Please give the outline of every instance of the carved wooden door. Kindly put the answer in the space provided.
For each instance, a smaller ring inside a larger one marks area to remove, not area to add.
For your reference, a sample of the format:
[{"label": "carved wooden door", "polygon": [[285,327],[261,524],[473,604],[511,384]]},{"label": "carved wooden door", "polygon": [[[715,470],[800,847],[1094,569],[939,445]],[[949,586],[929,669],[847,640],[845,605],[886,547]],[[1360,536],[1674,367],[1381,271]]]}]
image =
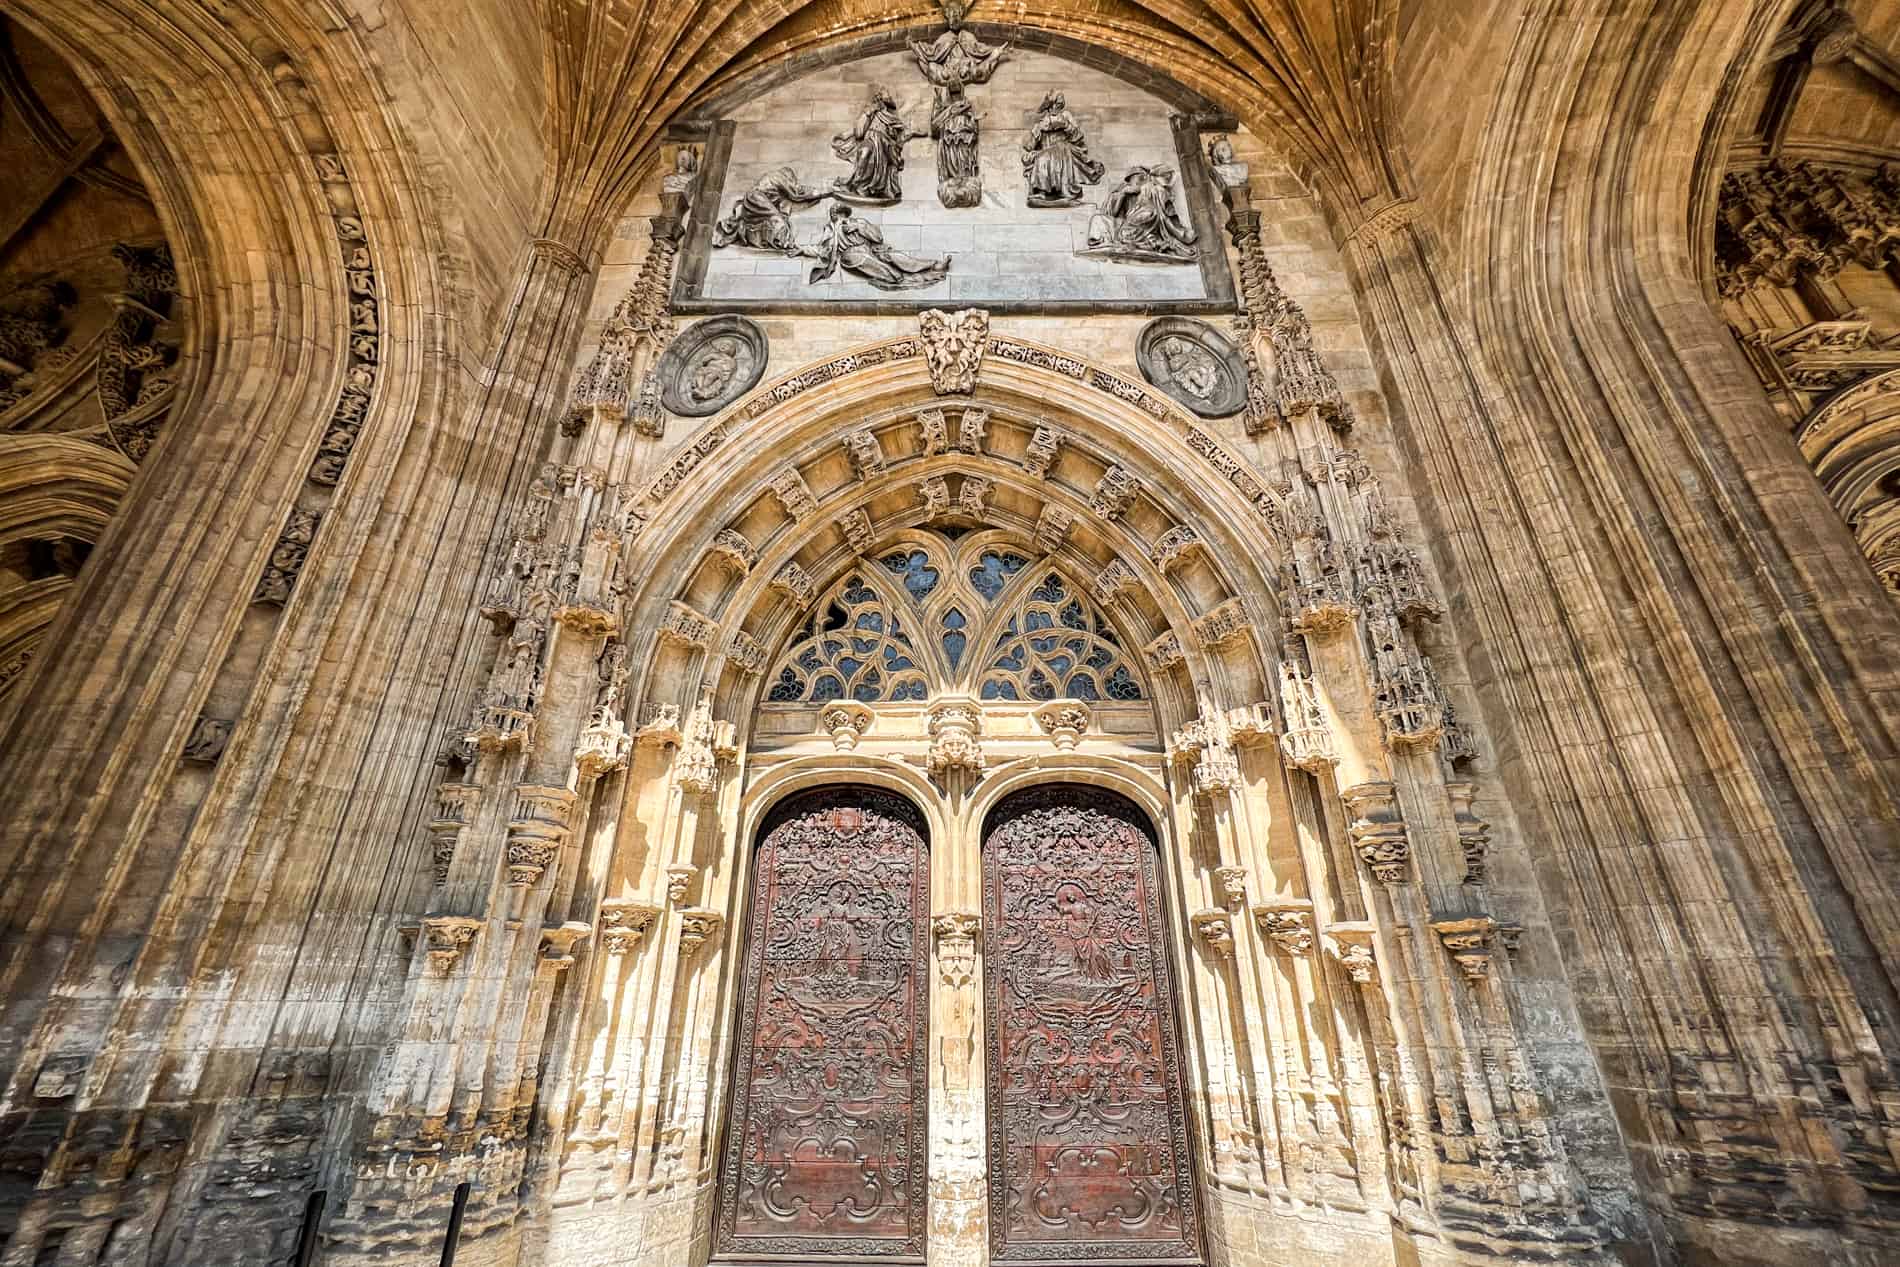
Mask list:
[{"label": "carved wooden door", "polygon": [[717,1252],[721,1258],[794,1258],[801,1261],[851,1257],[922,1261],[924,1247],[927,1094],[928,860],[921,819],[910,804],[888,794],[854,787],[795,798],[767,819],[758,851],[744,963],[736,1072],[723,1166]]},{"label": "carved wooden door", "polygon": [[1139,810],[1117,797],[1081,787],[1032,790],[1005,803],[993,817],[983,849],[991,1261],[1005,1263],[1193,1261],[1200,1257],[1200,1224],[1184,1114],[1172,991],[1158,891],[1156,849]]}]

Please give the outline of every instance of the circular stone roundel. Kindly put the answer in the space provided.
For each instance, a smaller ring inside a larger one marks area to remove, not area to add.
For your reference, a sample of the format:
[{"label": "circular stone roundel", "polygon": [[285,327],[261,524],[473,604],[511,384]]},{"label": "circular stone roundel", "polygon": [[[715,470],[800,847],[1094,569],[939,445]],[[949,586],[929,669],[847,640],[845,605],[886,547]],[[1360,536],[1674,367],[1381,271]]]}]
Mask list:
[{"label": "circular stone roundel", "polygon": [[663,403],[668,412],[680,417],[700,417],[713,415],[756,385],[765,371],[768,349],[766,333],[756,322],[739,315],[721,315],[695,323],[673,341],[661,359],[656,371]]},{"label": "circular stone roundel", "polygon": [[1224,417],[1238,412],[1246,403],[1247,387],[1245,365],[1236,346],[1211,325],[1188,317],[1157,317],[1142,328],[1137,345],[1137,361],[1146,380],[1201,417]]}]

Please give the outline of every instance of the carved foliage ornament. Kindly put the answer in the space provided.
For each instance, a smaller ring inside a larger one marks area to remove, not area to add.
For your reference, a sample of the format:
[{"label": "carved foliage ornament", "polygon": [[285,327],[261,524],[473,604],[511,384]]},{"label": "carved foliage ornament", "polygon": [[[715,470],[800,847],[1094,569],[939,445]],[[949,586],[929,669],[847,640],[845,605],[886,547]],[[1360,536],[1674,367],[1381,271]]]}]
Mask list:
[{"label": "carved foliage ornament", "polygon": [[949,313],[933,308],[920,313],[919,327],[923,351],[934,389],[939,395],[972,393],[989,340],[990,320],[987,310],[972,308]]}]

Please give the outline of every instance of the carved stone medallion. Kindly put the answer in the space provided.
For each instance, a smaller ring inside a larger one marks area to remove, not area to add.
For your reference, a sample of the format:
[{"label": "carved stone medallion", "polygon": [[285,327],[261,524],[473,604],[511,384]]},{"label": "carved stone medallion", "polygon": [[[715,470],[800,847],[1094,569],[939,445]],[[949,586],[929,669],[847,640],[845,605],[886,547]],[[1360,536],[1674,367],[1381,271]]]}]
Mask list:
[{"label": "carved stone medallion", "polygon": [[769,354],[766,334],[756,322],[740,315],[723,315],[697,323],[674,341],[659,362],[657,376],[661,384],[662,401],[669,412],[680,417],[702,417],[714,414],[755,386],[762,377]]},{"label": "carved stone medallion", "polygon": [[1247,378],[1243,357],[1231,341],[1207,322],[1172,315],[1149,321],[1138,338],[1137,361],[1146,380],[1198,415],[1212,418],[1233,415],[1246,406]]}]

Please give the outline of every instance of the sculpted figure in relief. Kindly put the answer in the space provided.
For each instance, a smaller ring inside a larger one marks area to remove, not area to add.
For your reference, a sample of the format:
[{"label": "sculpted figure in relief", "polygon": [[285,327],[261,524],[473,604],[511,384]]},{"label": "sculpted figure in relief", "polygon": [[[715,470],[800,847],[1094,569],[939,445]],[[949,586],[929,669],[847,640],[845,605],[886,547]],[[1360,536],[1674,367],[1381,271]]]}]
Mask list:
[{"label": "sculpted figure in relief", "polygon": [[1033,207],[1073,206],[1081,201],[1084,186],[1098,184],[1104,176],[1104,165],[1090,157],[1084,133],[1067,107],[1063,92],[1053,90],[1047,94],[1039,109],[1039,116],[1023,146],[1023,167],[1028,186],[1027,204]]},{"label": "sculpted figure in relief", "polygon": [[799,249],[790,215],[793,210],[821,201],[828,196],[826,192],[804,186],[791,167],[776,168],[760,177],[749,192],[734,202],[730,214],[715,224],[713,239],[716,248],[736,244],[748,247],[796,255]]},{"label": "sculpted figure in relief", "polygon": [[904,145],[927,134],[911,129],[897,113],[894,96],[883,85],[873,85],[870,100],[851,131],[835,135],[831,144],[835,156],[852,164],[851,175],[834,179],[832,192],[840,198],[875,205],[895,204],[901,198],[901,176],[904,164]]},{"label": "sculpted figure in relief", "polygon": [[928,43],[913,41],[909,47],[922,73],[936,90],[930,134],[938,140],[939,200],[947,208],[973,207],[981,202],[982,186],[978,154],[979,120],[964,91],[967,84],[985,84],[1007,56],[1007,44],[993,48],[983,44],[971,31],[957,29],[944,32]]},{"label": "sculpted figure in relief", "polygon": [[820,262],[811,270],[808,281],[813,285],[834,275],[841,268],[882,290],[902,290],[932,286],[944,280],[950,268],[949,255],[929,261],[886,246],[878,226],[854,215],[850,206],[841,203],[832,205],[828,226],[817,245],[803,248],[804,253]]},{"label": "sculpted figure in relief", "polygon": [[740,351],[738,340],[722,336],[711,341],[691,369],[687,386],[689,394],[695,402],[705,402],[717,399],[724,393],[738,370]]},{"label": "sculpted figure in relief", "polygon": [[1133,167],[1118,187],[1101,203],[1102,211],[1091,219],[1088,253],[1124,259],[1166,262],[1193,261],[1196,235],[1177,210],[1173,200],[1173,169],[1165,165]]},{"label": "sculpted figure in relief", "polygon": [[1195,397],[1204,400],[1211,398],[1219,384],[1219,367],[1213,356],[1206,350],[1178,337],[1165,340],[1161,348],[1162,356],[1174,383]]}]

